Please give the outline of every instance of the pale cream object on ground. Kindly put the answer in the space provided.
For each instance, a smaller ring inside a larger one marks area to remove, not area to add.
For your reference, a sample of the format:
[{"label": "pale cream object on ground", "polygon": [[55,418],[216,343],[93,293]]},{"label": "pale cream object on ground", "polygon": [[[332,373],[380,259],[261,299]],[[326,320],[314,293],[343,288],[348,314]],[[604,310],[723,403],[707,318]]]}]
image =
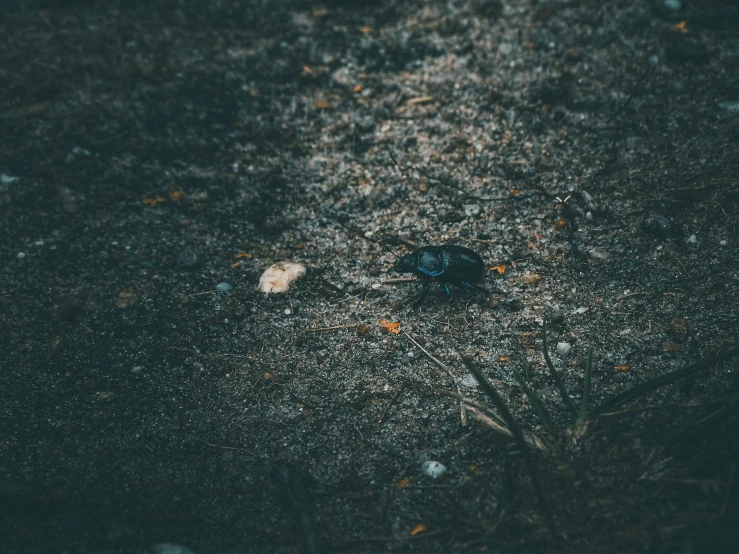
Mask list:
[{"label": "pale cream object on ground", "polygon": [[278,262],[266,269],[260,278],[258,289],[265,294],[277,294],[287,292],[293,282],[305,275],[307,270],[305,264],[297,262]]}]

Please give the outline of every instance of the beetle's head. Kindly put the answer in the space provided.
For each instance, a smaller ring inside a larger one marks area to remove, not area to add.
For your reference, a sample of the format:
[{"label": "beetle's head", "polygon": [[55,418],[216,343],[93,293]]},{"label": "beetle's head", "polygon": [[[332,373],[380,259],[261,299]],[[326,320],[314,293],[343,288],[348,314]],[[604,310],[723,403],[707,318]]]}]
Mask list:
[{"label": "beetle's head", "polygon": [[417,260],[417,256],[413,253],[409,253],[399,258],[395,265],[391,270],[398,273],[408,273],[415,272],[418,268]]}]

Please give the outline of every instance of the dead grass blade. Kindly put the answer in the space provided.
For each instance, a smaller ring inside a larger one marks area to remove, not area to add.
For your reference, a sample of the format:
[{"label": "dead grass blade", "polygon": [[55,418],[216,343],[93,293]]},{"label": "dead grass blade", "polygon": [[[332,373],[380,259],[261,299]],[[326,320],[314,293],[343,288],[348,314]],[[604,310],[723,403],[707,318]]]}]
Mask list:
[{"label": "dead grass blade", "polygon": [[552,378],[553,379],[563,401],[569,410],[576,419],[578,416],[578,411],[573,403],[563,382],[559,376],[552,362],[548,352],[547,331],[547,318],[545,317],[543,322],[542,337],[544,358]]}]

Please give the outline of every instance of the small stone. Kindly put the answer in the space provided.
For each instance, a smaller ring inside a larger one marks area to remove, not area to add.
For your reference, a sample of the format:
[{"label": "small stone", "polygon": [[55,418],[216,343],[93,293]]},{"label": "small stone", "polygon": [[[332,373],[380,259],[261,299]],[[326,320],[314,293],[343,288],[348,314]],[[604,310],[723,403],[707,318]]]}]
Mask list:
[{"label": "small stone", "polygon": [[220,282],[216,287],[216,289],[222,292],[226,293],[230,292],[233,288],[229,283],[225,282]]},{"label": "small stone", "polygon": [[24,259],[26,256],[27,255],[23,252],[18,252],[16,256],[19,259]]},{"label": "small stone", "polygon": [[720,108],[734,113],[739,113],[739,102],[721,102],[718,104]]},{"label": "small stone", "polygon": [[513,49],[513,46],[509,43],[505,42],[500,44],[498,48],[498,52],[502,55],[506,56],[512,53]]},{"label": "small stone", "polygon": [[18,177],[11,176],[3,173],[0,173],[0,183],[3,184],[10,184],[18,180]]},{"label": "small stone", "polygon": [[698,242],[697,238],[698,237],[694,234],[687,239],[687,243],[691,244],[695,244]]},{"label": "small stone", "polygon": [[375,290],[379,290],[381,288],[381,284],[379,283],[373,283],[371,286],[372,289]]},{"label": "small stone", "polygon": [[611,254],[596,248],[592,248],[589,253],[591,258],[598,260],[608,260],[611,258]]},{"label": "small stone", "polygon": [[284,311],[284,314],[287,315],[291,315],[292,313],[292,312],[290,308],[286,308]]},{"label": "small stone", "polygon": [[446,473],[447,469],[444,465],[439,462],[430,460],[422,463],[421,468],[422,472],[426,475],[430,477],[435,479],[440,477]]},{"label": "small stone", "polygon": [[306,265],[302,263],[285,261],[274,264],[265,270],[260,279],[258,289],[265,294],[277,294],[284,293],[288,291],[292,283],[304,276],[307,271]]},{"label": "small stone", "polygon": [[137,294],[132,290],[128,289],[124,289],[119,292],[118,298],[117,296],[115,303],[117,307],[122,308],[127,308],[132,306],[136,303],[137,299]]},{"label": "small stone", "polygon": [[569,343],[565,342],[559,342],[557,345],[557,350],[560,355],[568,355],[571,349],[571,345]]},{"label": "small stone", "polygon": [[481,211],[481,206],[478,204],[468,204],[463,207],[465,213],[467,217],[479,215]]},{"label": "small stone", "polygon": [[469,373],[463,377],[462,381],[461,381],[464,386],[468,388],[477,388],[479,385],[479,383],[473,374]]},{"label": "small stone", "polygon": [[681,6],[681,1],[679,0],[664,0],[664,4],[667,8],[675,11],[680,10]]},{"label": "small stone", "polygon": [[530,285],[534,285],[540,282],[543,275],[530,273],[526,273],[521,276],[521,280],[523,284]]},{"label": "small stone", "polygon": [[728,242],[725,240],[721,240],[719,244],[720,244],[720,246],[724,247],[728,245]]},{"label": "small stone", "polygon": [[588,211],[586,214],[586,220],[591,222],[594,221],[594,217],[591,211]]},{"label": "small stone", "polygon": [[580,307],[574,310],[575,315],[576,314],[582,314],[587,312],[590,308],[588,307]]},{"label": "small stone", "polygon": [[195,248],[189,248],[180,252],[176,257],[175,261],[178,266],[184,268],[192,268],[198,265],[199,261],[199,251]]},{"label": "small stone", "polygon": [[678,351],[682,348],[680,344],[676,342],[671,340],[667,340],[662,343],[662,349],[666,351]]},{"label": "small stone", "polygon": [[552,311],[548,316],[548,321],[554,324],[560,324],[564,322],[565,318],[565,317],[563,313],[558,311]]}]

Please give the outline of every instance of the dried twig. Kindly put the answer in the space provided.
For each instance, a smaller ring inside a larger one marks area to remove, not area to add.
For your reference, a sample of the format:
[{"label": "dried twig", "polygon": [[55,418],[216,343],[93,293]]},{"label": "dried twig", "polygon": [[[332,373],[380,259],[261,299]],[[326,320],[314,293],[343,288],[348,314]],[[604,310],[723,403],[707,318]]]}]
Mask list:
[{"label": "dried twig", "polygon": [[384,419],[389,408],[393,404],[404,388],[404,383],[402,383],[398,389],[391,398],[385,406],[380,416],[377,421],[378,425],[379,424],[383,423]]},{"label": "dried twig", "polygon": [[360,323],[353,323],[349,324],[337,325],[333,326],[316,328],[307,329],[306,332],[316,332],[333,330],[349,328],[353,327],[357,327]]},{"label": "dried twig", "polygon": [[[404,335],[428,357],[449,375],[456,387],[461,397],[461,391],[453,374],[447,366],[431,354],[412,337],[405,331],[403,331]],[[467,427],[467,420],[466,409],[464,403],[460,401],[460,416],[462,425]]]}]

